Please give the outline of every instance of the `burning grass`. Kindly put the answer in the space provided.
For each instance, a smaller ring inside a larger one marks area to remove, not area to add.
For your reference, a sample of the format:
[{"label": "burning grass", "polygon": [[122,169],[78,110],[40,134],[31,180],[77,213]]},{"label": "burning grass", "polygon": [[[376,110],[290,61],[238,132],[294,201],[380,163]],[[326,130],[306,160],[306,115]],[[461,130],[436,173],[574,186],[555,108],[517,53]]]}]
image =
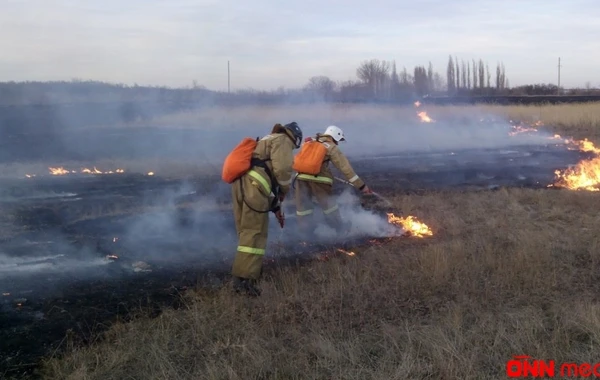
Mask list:
[{"label": "burning grass", "polygon": [[407,215],[419,215],[435,233],[424,239],[398,239],[351,250],[349,254],[299,268],[281,268],[265,273],[263,297],[256,299],[237,298],[227,289],[189,291],[184,295],[185,308],[165,311],[160,317],[115,325],[105,337],[89,348],[70,348],[66,357],[47,361],[45,368],[46,379],[173,378],[343,378],[347,379],[394,378],[426,378],[495,379],[505,377],[505,364],[515,353],[558,361],[595,362],[600,355],[600,333],[598,292],[600,288],[600,242],[596,232],[600,227],[597,211],[600,201],[595,192],[502,190],[492,193],[438,193],[390,198]]}]

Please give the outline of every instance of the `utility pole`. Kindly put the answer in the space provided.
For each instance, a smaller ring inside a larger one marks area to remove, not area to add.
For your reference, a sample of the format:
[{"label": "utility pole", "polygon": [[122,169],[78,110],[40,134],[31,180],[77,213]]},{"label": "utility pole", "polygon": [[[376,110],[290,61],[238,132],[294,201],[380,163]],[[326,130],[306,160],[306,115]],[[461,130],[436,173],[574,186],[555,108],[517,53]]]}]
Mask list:
[{"label": "utility pole", "polygon": [[230,66],[229,59],[227,63],[228,77],[228,95],[230,92]]},{"label": "utility pole", "polygon": [[560,67],[561,69],[560,56],[558,59],[558,84],[557,95],[560,95]]}]

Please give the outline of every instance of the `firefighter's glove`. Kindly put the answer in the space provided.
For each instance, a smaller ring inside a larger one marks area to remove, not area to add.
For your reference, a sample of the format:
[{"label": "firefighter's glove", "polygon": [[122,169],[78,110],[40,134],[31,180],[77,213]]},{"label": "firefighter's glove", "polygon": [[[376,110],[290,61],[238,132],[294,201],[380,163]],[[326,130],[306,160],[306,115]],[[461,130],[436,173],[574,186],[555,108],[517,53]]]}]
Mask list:
[{"label": "firefighter's glove", "polygon": [[362,193],[365,194],[373,194],[373,192],[369,187],[365,185],[366,186],[362,189]]},{"label": "firefighter's glove", "polygon": [[281,228],[283,228],[284,227],[285,217],[281,209],[280,209],[275,212],[275,215],[279,223]]},{"label": "firefighter's glove", "polygon": [[273,213],[276,214],[279,212],[280,212],[281,208],[282,207],[278,204],[274,206],[272,210]]}]

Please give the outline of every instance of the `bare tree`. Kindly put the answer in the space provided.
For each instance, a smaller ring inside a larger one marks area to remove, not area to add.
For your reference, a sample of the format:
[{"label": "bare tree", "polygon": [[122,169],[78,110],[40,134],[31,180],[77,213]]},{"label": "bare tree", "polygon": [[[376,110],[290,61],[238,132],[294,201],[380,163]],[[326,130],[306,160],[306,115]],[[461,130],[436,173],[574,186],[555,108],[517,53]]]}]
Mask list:
[{"label": "bare tree", "polygon": [[414,69],[414,85],[416,93],[421,97],[429,92],[428,85],[428,81],[427,72],[424,66],[416,66]]},{"label": "bare tree", "polygon": [[485,86],[485,69],[484,64],[482,59],[479,59],[479,88],[483,89]]},{"label": "bare tree", "polygon": [[371,59],[371,60],[362,62],[357,71],[357,77],[367,85],[375,96],[380,96],[384,89],[385,84],[389,79],[389,74],[390,66],[389,62],[376,59]]},{"label": "bare tree", "polygon": [[462,88],[466,89],[467,87],[467,72],[466,65],[464,60],[461,60],[461,66],[462,72],[461,76],[462,84]]},{"label": "bare tree", "polygon": [[391,92],[391,96],[389,96],[393,99],[397,99],[398,95],[399,95],[400,85],[399,76],[398,78],[396,63],[394,60],[392,66],[392,71],[390,80]]},{"label": "bare tree", "polygon": [[473,74],[473,87],[474,89],[478,87],[478,80],[477,82],[478,76],[477,64],[475,60],[475,59],[472,60],[473,66],[472,64]]},{"label": "bare tree", "polygon": [[470,62],[467,62],[467,87],[470,91],[471,87],[471,69]]},{"label": "bare tree", "polygon": [[305,89],[311,92],[321,95],[325,100],[330,100],[336,88],[336,83],[327,76],[314,76],[309,79],[308,83],[305,87]]},{"label": "bare tree", "polygon": [[501,82],[501,72],[500,65],[498,62],[496,69],[496,88],[498,91],[501,87],[500,80]]},{"label": "bare tree", "polygon": [[437,91],[441,91],[446,87],[446,83],[444,83],[443,76],[436,72],[434,75],[433,82],[434,80],[434,86],[433,88]]},{"label": "bare tree", "polygon": [[431,62],[429,62],[427,74],[428,82],[428,87],[431,92],[434,88],[434,83],[433,79],[434,73],[433,67]]},{"label": "bare tree", "polygon": [[454,68],[454,64],[452,58],[452,56],[449,56],[449,58],[447,68],[447,90],[449,95],[453,94],[455,89],[456,82]]},{"label": "bare tree", "polygon": [[454,62],[455,60],[455,66],[456,84],[456,89],[460,89],[460,71],[459,62],[456,56],[455,56]]},{"label": "bare tree", "polygon": [[489,67],[487,61],[485,67],[486,71],[487,87],[487,88],[491,88],[491,81],[490,83],[491,75],[489,69]]}]

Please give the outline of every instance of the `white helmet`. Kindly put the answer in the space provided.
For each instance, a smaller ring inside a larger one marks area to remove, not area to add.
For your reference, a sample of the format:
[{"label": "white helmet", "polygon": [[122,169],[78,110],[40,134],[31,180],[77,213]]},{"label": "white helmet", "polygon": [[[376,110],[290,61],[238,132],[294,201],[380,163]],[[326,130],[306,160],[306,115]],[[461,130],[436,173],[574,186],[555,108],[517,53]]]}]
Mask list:
[{"label": "white helmet", "polygon": [[327,135],[332,137],[336,142],[345,141],[344,133],[343,132],[339,127],[331,125],[332,126],[328,126],[323,135]]}]

